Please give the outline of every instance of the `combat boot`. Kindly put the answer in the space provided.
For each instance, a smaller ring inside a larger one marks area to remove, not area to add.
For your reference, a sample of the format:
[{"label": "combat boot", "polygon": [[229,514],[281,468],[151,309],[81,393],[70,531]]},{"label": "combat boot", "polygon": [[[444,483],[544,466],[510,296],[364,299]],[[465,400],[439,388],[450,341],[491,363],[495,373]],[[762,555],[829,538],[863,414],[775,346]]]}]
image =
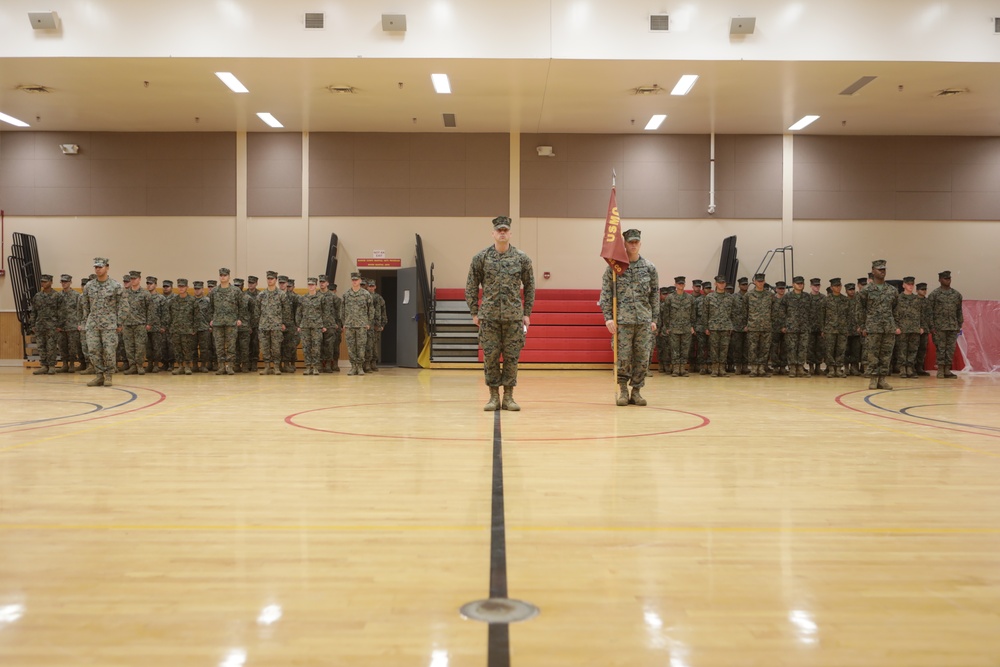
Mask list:
[{"label": "combat boot", "polygon": [[183,363],[179,365],[178,366],[178,367],[172,370],[171,369],[171,374],[174,375],[181,375],[183,371]]},{"label": "combat boot", "polygon": [[758,376],[758,365],[754,364],[752,364],[749,368],[749,377],[753,378]]},{"label": "combat boot", "polygon": [[877,385],[877,389],[888,390],[892,390],[892,386],[888,384],[884,376],[878,376]]},{"label": "combat boot", "polygon": [[189,362],[183,364],[184,368],[184,374],[187,375],[192,375],[193,371],[191,367],[192,364]]},{"label": "combat boot", "polygon": [[719,370],[720,364],[716,363],[711,363],[710,377],[719,377]]},{"label": "combat boot", "polygon": [[945,365],[943,364],[938,364],[937,367],[937,371],[936,378],[941,379],[945,378]]},{"label": "combat boot", "polygon": [[137,374],[137,370],[135,366],[136,365],[128,365],[128,367],[123,371],[123,375],[133,375]]},{"label": "combat boot", "polygon": [[48,369],[46,366],[42,365],[43,366],[40,366],[32,372],[32,375],[44,375],[48,374]]},{"label": "combat boot", "polygon": [[833,378],[837,376],[837,374],[834,366],[830,365],[827,370],[826,376],[829,378]]},{"label": "combat boot", "polygon": [[520,407],[514,400],[513,396],[514,386],[505,386],[504,389],[501,407],[503,410],[516,411],[520,411]]},{"label": "combat boot", "polygon": [[80,371],[79,374],[84,375],[95,375],[96,373],[95,369],[92,364],[88,363],[84,370]]},{"label": "combat boot", "polygon": [[72,363],[64,360],[61,367],[60,372],[65,373],[70,373],[74,372],[73,370]]},{"label": "combat boot", "polygon": [[272,362],[271,365],[271,370],[269,373],[277,376],[282,374],[281,366],[280,362],[276,363]]},{"label": "combat boot", "polygon": [[627,406],[629,402],[629,399],[627,382],[619,382],[620,393],[616,400],[616,406]]},{"label": "combat boot", "polygon": [[837,370],[837,377],[842,378],[847,378],[848,376],[844,365],[840,365]]},{"label": "combat boot", "polygon": [[[490,397],[488,402],[484,406],[483,411],[496,411],[500,409],[500,404],[499,387],[489,387],[489,393]],[[356,374],[354,367],[350,374]]]},{"label": "combat boot", "polygon": [[94,372],[95,377],[88,382],[86,385],[92,387],[97,386],[104,386],[104,374]]},{"label": "combat boot", "polygon": [[225,373],[228,375],[234,375],[235,373],[233,368],[233,364],[229,363],[225,363]]},{"label": "combat boot", "polygon": [[110,373],[105,373],[104,376],[104,381],[103,386],[110,387],[112,386],[112,374]]},{"label": "combat boot", "polygon": [[797,378],[797,366],[794,364],[789,364],[787,376],[790,378]]},{"label": "combat boot", "polygon": [[685,363],[682,363],[678,366],[680,374],[680,377],[689,377],[689,373],[684,364]]},{"label": "combat boot", "polygon": [[225,365],[223,363],[222,365],[218,366],[218,370],[214,371],[216,375],[225,375],[226,373]]},{"label": "combat boot", "polygon": [[952,364],[944,364],[944,377],[948,379],[956,379],[958,376],[951,372]]},{"label": "combat boot", "polygon": [[330,362],[331,366],[331,372],[335,373],[339,373],[341,372],[339,364],[339,360],[334,360]]},{"label": "combat boot", "polygon": [[631,393],[628,403],[639,406],[647,406],[647,401],[641,396],[639,387],[632,386]]},{"label": "combat boot", "polygon": [[682,364],[673,364],[672,371],[672,377],[682,377]]},{"label": "combat boot", "polygon": [[138,375],[145,375],[146,371],[142,363],[138,363],[135,367]]},{"label": "combat boot", "polygon": [[930,374],[922,367],[916,367],[915,370],[915,374],[918,376],[929,376]]},{"label": "combat boot", "polygon": [[726,363],[719,363],[719,377],[729,377],[730,375]]},{"label": "combat boot", "polygon": [[878,377],[874,375],[873,374],[870,378],[869,386],[869,390],[873,390],[878,388]]}]

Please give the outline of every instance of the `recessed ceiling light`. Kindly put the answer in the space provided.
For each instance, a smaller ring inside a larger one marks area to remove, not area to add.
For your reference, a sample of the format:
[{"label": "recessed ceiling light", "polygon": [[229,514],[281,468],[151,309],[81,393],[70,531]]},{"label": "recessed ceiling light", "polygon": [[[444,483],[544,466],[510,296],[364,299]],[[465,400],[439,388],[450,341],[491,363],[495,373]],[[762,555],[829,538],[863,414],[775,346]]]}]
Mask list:
[{"label": "recessed ceiling light", "polygon": [[845,96],[849,96],[853,95],[876,79],[878,76],[863,76],[840,92],[839,94]]},{"label": "recessed ceiling light", "polygon": [[671,92],[671,95],[680,96],[688,94],[700,76],[691,74],[687,74],[681,76],[677,83]]},{"label": "recessed ceiling light", "polygon": [[436,92],[440,94],[450,94],[451,92],[450,82],[447,74],[439,73],[435,73],[431,75],[433,85]]},{"label": "recessed ceiling light", "polygon": [[806,115],[787,129],[791,131],[795,131],[800,130],[806,127],[821,117],[817,115]]},{"label": "recessed ceiling light", "polygon": [[268,125],[273,128],[282,128],[283,126],[272,114],[265,112],[260,112],[256,114],[260,119]]},{"label": "recessed ceiling light", "polygon": [[230,72],[215,72],[216,76],[232,91],[238,93],[249,93],[248,89]]},{"label": "recessed ceiling light", "polygon": [[29,127],[29,124],[25,122],[13,117],[3,113],[0,113],[0,121],[5,122],[18,127]]},{"label": "recessed ceiling light", "polygon": [[668,116],[665,114],[657,114],[653,115],[645,127],[645,130],[656,130],[660,127],[663,122]]}]

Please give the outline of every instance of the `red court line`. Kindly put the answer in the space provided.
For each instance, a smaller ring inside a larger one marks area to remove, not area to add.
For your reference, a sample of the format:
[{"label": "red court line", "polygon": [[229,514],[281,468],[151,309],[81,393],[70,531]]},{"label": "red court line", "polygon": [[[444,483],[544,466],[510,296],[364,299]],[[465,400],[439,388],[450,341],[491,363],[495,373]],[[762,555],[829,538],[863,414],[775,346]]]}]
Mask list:
[{"label": "red court line", "polygon": [[862,389],[849,392],[840,395],[835,398],[836,402],[843,407],[862,414],[900,422],[907,424],[976,435],[996,438],[1000,438],[1000,435],[936,425],[926,423],[922,421],[913,421],[866,411],[850,406],[843,402],[843,398],[852,394],[861,393],[867,391]]},{"label": "red court line", "polygon": [[49,428],[53,428],[99,420],[123,415],[152,407],[164,401],[166,397],[163,393],[153,389],[137,387],[122,386],[123,389],[133,389],[149,391],[159,395],[159,399],[152,403],[120,412],[73,421],[48,424],[20,429],[0,432],[0,435]]},{"label": "red court line", "polygon": [[[370,403],[322,407],[291,414],[285,417],[284,421],[291,426],[317,432],[365,438],[431,441],[482,442],[482,438],[460,438],[388,435],[339,431],[306,426],[294,422],[295,418],[308,413],[347,408],[365,407],[384,404],[378,403]],[[690,415],[702,421],[697,425],[679,429],[636,434],[562,438],[504,438],[509,442],[565,442],[599,440],[611,440],[669,435],[702,428],[710,424],[710,419],[697,413],[667,408],[647,407],[647,409]],[[565,401],[533,401],[533,403],[554,403],[565,404]],[[597,405],[608,407],[604,403],[577,403],[577,405]],[[439,403],[466,401],[435,401]]]}]

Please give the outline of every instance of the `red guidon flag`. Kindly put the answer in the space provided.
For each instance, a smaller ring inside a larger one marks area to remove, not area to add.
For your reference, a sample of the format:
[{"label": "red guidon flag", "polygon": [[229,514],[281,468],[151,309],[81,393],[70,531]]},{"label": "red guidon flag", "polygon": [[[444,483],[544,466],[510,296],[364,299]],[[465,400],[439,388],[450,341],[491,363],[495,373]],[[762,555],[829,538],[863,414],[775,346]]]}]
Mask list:
[{"label": "red guidon flag", "polygon": [[616,201],[616,191],[613,186],[607,214],[601,253],[601,257],[605,259],[617,275],[621,275],[629,266],[629,261],[622,233],[619,214]]}]

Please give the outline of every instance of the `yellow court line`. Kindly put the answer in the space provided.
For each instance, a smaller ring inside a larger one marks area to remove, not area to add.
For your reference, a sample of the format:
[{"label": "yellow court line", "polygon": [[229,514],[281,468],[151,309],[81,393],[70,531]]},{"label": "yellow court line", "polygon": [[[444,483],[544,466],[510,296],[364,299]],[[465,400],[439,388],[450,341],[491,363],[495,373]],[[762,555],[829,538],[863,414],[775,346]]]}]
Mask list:
[{"label": "yellow court line", "polygon": [[[829,416],[835,419],[863,426],[877,428],[881,430],[923,440],[937,444],[972,453],[980,454],[988,457],[1000,459],[1000,453],[991,452],[932,437],[906,431],[898,428],[894,428],[884,424],[884,420],[878,415],[869,415],[879,420],[874,422],[863,421],[857,418],[853,418],[833,412],[825,412],[803,407],[799,404],[741,391],[729,389],[722,386],[722,390],[728,393],[793,408],[799,411],[816,415]],[[925,426],[919,423],[904,422],[916,426]],[[972,432],[968,435],[977,435]]]},{"label": "yellow court line", "polygon": [[[125,424],[173,413],[183,410],[190,409],[191,403],[184,403],[168,409],[155,411],[151,413],[142,413],[129,418],[122,419],[115,421],[107,421],[103,423],[81,428],[76,430],[5,447],[0,447],[0,453],[8,452],[43,443],[114,427],[124,423]],[[197,401],[198,406],[262,392],[266,389],[261,388],[232,394],[226,394],[213,399]],[[45,428],[58,428],[61,424],[51,424]],[[163,391],[165,398],[164,403],[169,396]],[[0,437],[6,435],[0,431]]]},{"label": "yellow court line", "polygon": [[[935,527],[899,526],[744,526],[729,525],[709,526],[690,525],[638,526],[539,526],[507,526],[507,532],[595,533],[600,532],[622,533],[626,532],[692,534],[698,533],[759,534],[805,534],[930,535],[1000,535],[1000,527],[973,526],[969,527],[939,526]],[[262,524],[256,525],[214,524],[199,525],[195,524],[0,524],[0,532],[43,531],[148,532],[232,532],[236,533],[251,532],[318,532],[368,533],[375,532],[489,532],[489,525],[391,525],[363,524],[323,525]]]}]

